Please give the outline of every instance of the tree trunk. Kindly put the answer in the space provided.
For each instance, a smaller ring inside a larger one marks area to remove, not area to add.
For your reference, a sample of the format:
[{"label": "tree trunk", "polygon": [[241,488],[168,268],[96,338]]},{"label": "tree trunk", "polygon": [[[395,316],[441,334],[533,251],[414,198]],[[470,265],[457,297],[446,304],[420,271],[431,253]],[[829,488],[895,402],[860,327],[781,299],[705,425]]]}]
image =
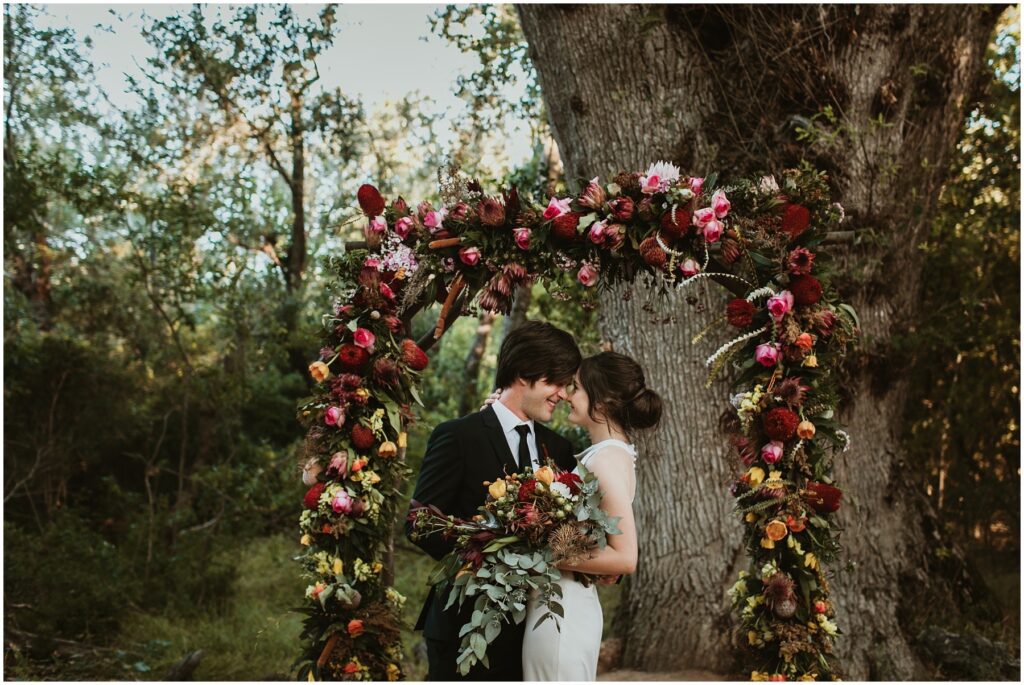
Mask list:
[{"label": "tree trunk", "polygon": [[462,395],[460,399],[459,416],[463,416],[475,410],[481,405],[482,399],[477,392],[477,384],[479,377],[481,360],[486,350],[488,340],[492,331],[495,318],[494,313],[484,312],[479,317],[475,339],[468,352],[464,367],[464,373],[465,377]]},{"label": "tree trunk", "polygon": [[290,176],[290,189],[293,218],[290,242],[288,247],[285,278],[286,286],[284,309],[286,326],[289,333],[288,350],[291,367],[305,378],[308,360],[312,351],[299,346],[295,333],[300,327],[299,319],[302,311],[304,272],[307,256],[305,220],[305,131],[303,121],[303,94],[294,91],[291,95],[290,145],[292,156],[292,168]]},{"label": "tree trunk", "polygon": [[[918,663],[900,626],[900,608],[935,577],[929,573],[930,517],[912,488],[898,447],[906,387],[889,350],[893,335],[913,324],[922,260],[917,249],[946,173],[947,161],[982,70],[984,50],[1001,9],[984,6],[709,6],[519,5],[519,10],[569,179],[642,169],[658,159],[670,160],[698,176],[718,170],[727,178],[794,167],[802,157],[829,172],[837,197],[848,213],[846,227],[886,237],[863,241],[840,257],[844,292],[861,316],[863,343],[849,367],[851,400],[843,415],[854,443],[838,461],[836,474],[847,504],[840,514],[847,558],[857,566],[833,582],[841,635],[836,646],[847,678],[908,678],[918,673]],[[614,348],[636,357],[668,404],[661,430],[640,441],[637,510],[641,555],[639,568],[628,584],[615,630],[625,638],[624,666],[653,671],[688,667],[736,673],[729,636],[732,619],[724,591],[746,562],[727,486],[734,476],[716,421],[727,400],[722,383],[705,391],[703,361],[716,341],[689,344],[713,312],[722,311],[722,293],[676,292],[655,299],[656,311],[674,316],[667,326],[643,308],[651,294],[637,284],[606,297],[599,326]],[[798,142],[798,127],[810,134]]]}]

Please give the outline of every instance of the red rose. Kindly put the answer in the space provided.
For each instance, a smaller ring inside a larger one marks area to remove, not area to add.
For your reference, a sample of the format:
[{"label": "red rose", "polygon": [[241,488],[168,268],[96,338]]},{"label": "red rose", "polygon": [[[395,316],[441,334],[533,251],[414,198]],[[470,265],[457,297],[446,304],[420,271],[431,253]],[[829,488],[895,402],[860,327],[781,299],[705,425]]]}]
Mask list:
[{"label": "red rose", "polygon": [[784,206],[782,221],[782,230],[788,234],[791,240],[800,235],[808,226],[810,222],[810,211],[805,207],[798,204],[788,204]]},{"label": "red rose", "polygon": [[402,358],[406,365],[413,370],[420,371],[426,368],[429,363],[429,359],[423,350],[419,348],[413,340],[409,339],[404,339],[401,344],[402,352]]},{"label": "red rose", "polygon": [[338,353],[337,364],[345,371],[358,371],[362,369],[369,360],[369,353],[363,348],[350,343],[346,343],[339,348]]},{"label": "red rose", "polygon": [[369,184],[364,184],[357,190],[357,199],[360,206],[364,213],[369,217],[374,217],[382,214],[385,207],[384,199],[376,188]]},{"label": "red rose", "polygon": [[371,429],[358,423],[353,426],[351,433],[351,438],[353,446],[359,450],[364,450],[368,449],[374,445],[376,441],[373,433]]},{"label": "red rose", "polygon": [[796,414],[787,408],[783,407],[777,407],[768,411],[763,418],[763,423],[765,431],[769,438],[784,442],[791,439],[795,435],[800,419]]},{"label": "red rose", "polygon": [[579,492],[581,488],[582,480],[577,474],[569,472],[563,472],[556,477],[556,481],[565,485],[569,488],[571,493],[575,494]]},{"label": "red rose", "polygon": [[609,204],[612,215],[616,221],[628,222],[632,218],[634,211],[634,202],[629,196],[624,196],[613,199]]},{"label": "red rose", "polygon": [[754,305],[745,299],[738,298],[733,300],[728,303],[726,312],[728,321],[732,326],[739,328],[745,328],[751,325],[755,309]]},{"label": "red rose", "polygon": [[673,239],[681,238],[688,230],[691,219],[690,213],[684,208],[677,207],[674,212],[669,211],[662,215],[660,223],[663,234]]},{"label": "red rose", "polygon": [[318,508],[319,499],[326,486],[325,482],[317,482],[308,490],[303,499],[304,506],[308,509],[314,510]]},{"label": "red rose", "polygon": [[807,494],[803,497],[807,503],[819,513],[832,513],[838,510],[842,494],[841,490],[833,486],[824,483],[814,482],[808,482],[806,488]]},{"label": "red rose", "polygon": [[552,222],[552,232],[558,238],[564,240],[574,240],[577,236],[577,229],[580,217],[578,213],[568,212],[554,218]]},{"label": "red rose", "polygon": [[524,502],[530,498],[534,492],[536,484],[536,480],[531,478],[525,481],[521,486],[518,493],[518,497],[519,501]]},{"label": "red rose", "polygon": [[810,275],[798,275],[791,278],[788,289],[792,294],[794,299],[794,303],[798,305],[813,305],[820,301],[822,294],[822,288],[820,282],[814,277]]}]

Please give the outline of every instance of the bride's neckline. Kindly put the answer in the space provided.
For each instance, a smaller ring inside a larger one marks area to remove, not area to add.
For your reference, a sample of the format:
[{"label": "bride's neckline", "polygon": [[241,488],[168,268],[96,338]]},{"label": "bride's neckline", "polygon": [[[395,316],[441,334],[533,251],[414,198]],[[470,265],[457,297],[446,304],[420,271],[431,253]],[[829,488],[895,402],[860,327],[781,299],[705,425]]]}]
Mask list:
[{"label": "bride's neckline", "polygon": [[609,444],[617,444],[622,446],[635,457],[636,453],[635,447],[631,444],[615,438],[609,438],[593,444],[583,450],[579,456],[587,455],[599,448]]}]

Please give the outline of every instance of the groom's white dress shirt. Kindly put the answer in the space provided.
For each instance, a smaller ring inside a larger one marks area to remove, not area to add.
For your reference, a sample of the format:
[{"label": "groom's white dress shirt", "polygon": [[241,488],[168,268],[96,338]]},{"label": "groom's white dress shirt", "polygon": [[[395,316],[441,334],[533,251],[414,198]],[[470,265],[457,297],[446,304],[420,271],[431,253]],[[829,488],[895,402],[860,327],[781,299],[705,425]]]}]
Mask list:
[{"label": "groom's white dress shirt", "polygon": [[533,420],[523,421],[518,417],[498,399],[492,405],[512,454],[514,460],[518,456],[520,434],[514,429],[520,425],[528,425],[530,429],[528,445],[533,470],[539,469],[540,465],[536,440],[536,432]]}]

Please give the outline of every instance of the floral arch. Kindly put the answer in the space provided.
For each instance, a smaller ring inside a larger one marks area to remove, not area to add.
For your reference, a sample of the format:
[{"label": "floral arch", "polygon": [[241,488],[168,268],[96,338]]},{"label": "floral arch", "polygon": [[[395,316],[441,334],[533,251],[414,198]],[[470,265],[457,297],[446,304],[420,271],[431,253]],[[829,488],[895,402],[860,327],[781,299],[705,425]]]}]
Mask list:
[{"label": "floral arch", "polygon": [[[831,479],[833,457],[850,442],[834,417],[839,399],[837,369],[859,330],[855,311],[833,291],[827,245],[844,234],[828,232],[843,219],[842,207],[830,201],[826,176],[807,167],[716,188],[716,178],[684,177],[674,165],[659,162],[643,173],[620,173],[607,183],[593,178],[578,197],[552,198],[545,207],[522,200],[515,189],[490,197],[474,182],[446,187],[443,207],[409,206],[401,197],[389,202],[370,184],[359,188],[358,203],[367,218],[365,243],[355,244],[330,263],[343,287],[333,311],[324,316],[325,338],[319,359],[310,364],[316,392],[300,404],[299,417],[307,429],[304,509],[300,519],[303,572],[309,579],[299,676],[306,679],[401,680],[400,608],[404,602],[388,571],[394,522],[407,506],[401,487],[409,473],[404,463],[407,425],[413,420],[420,372],[429,364],[425,352],[461,314],[472,309],[508,312],[516,286],[539,279],[550,287],[571,276],[589,293],[617,282],[644,279],[680,288],[708,279],[727,287],[734,297],[701,335],[723,328],[722,344],[708,356],[709,384],[730,366],[727,432],[740,473],[731,489],[751,564],[729,591],[739,617],[738,637],[748,651],[752,679],[826,679],[839,677],[830,649],[838,631],[824,567],[840,553],[834,516],[842,495]],[[443,303],[435,328],[417,342],[408,337],[413,315],[435,302]]]}]

